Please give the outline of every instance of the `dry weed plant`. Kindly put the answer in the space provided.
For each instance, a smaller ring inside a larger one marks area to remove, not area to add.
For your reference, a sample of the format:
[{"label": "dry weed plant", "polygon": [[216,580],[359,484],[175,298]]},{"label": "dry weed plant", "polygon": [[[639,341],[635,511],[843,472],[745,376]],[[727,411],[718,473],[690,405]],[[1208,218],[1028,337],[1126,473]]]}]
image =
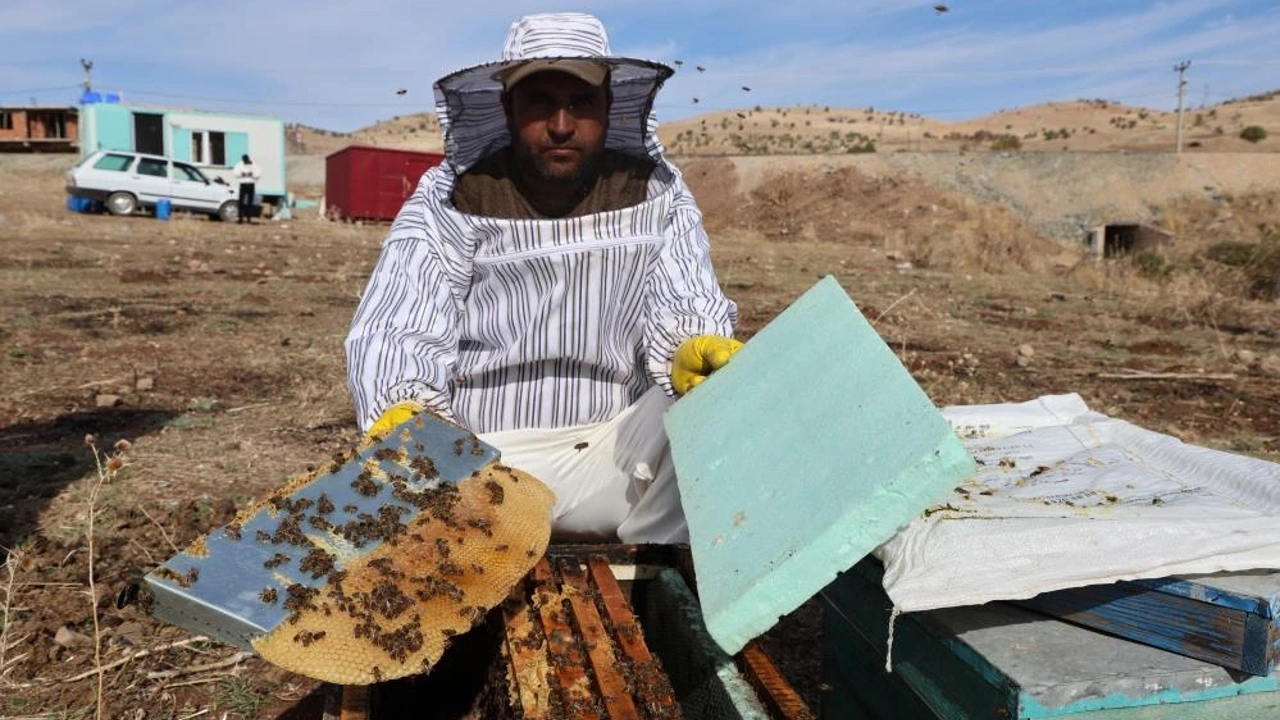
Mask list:
[{"label": "dry weed plant", "polygon": [[17,645],[22,639],[10,641],[11,632],[14,624],[11,617],[11,611],[14,606],[13,599],[20,585],[17,581],[18,571],[27,567],[27,558],[23,548],[19,546],[12,548],[5,548],[6,556],[5,562],[6,578],[4,584],[5,597],[0,609],[0,689],[10,690],[18,686],[9,681],[8,677],[11,667],[24,658],[26,654],[12,658],[8,658],[8,650]]},{"label": "dry weed plant", "polygon": [[1071,270],[1069,276],[1072,282],[1081,287],[1125,299],[1144,314],[1187,325],[1209,328],[1216,332],[1222,327],[1265,327],[1274,325],[1276,303],[1249,298],[1247,282],[1229,269],[1196,264],[1174,257],[1167,261],[1177,268],[1156,277],[1130,258],[1117,258],[1098,261],[1085,260]]},{"label": "dry weed plant", "polygon": [[99,720],[104,716],[104,670],[101,657],[102,643],[95,572],[95,519],[97,512],[97,503],[103,486],[115,480],[119,471],[125,466],[126,454],[132,447],[128,440],[119,440],[111,451],[105,454],[98,448],[96,436],[86,435],[85,442],[94,454],[96,470],[96,477],[91,481],[86,502],[87,506],[86,531],[87,551],[87,571],[88,594],[92,611],[94,659],[96,683],[95,717]]}]

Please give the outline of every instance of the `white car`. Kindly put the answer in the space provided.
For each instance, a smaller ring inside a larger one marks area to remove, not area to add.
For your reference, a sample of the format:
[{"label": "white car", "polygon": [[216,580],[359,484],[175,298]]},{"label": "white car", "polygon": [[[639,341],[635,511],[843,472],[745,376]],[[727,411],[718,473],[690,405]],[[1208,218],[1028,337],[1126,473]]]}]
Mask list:
[{"label": "white car", "polygon": [[168,199],[172,209],[203,213],[224,221],[234,221],[238,218],[237,189],[220,181],[212,181],[195,166],[166,157],[111,150],[98,150],[82,159],[67,173],[66,192],[72,196],[102,202],[108,211],[115,215],[128,216],[143,208],[154,208],[161,199]]}]

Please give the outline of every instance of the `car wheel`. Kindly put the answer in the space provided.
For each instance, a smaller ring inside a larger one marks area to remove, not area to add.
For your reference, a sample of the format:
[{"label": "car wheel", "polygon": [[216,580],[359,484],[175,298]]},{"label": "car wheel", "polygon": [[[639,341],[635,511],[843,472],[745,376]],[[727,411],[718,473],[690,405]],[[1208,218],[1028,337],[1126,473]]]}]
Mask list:
[{"label": "car wheel", "polygon": [[114,192],[108,198],[106,202],[106,207],[111,214],[119,216],[127,216],[136,212],[138,208],[137,198],[129,192]]},{"label": "car wheel", "polygon": [[220,220],[226,222],[231,222],[238,219],[238,207],[236,201],[226,201],[218,209],[216,217]]}]

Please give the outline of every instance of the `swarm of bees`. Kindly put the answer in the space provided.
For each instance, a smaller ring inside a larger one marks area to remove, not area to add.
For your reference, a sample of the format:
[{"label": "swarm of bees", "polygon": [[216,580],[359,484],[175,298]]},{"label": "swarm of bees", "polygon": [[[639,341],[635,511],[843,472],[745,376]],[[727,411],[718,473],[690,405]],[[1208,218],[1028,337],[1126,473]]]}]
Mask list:
[{"label": "swarm of bees", "polygon": [[[494,462],[457,483],[441,483],[416,491],[408,480],[434,471],[435,462],[390,452],[378,458],[406,471],[378,472],[375,462],[366,463],[351,490],[383,502],[377,512],[361,512],[347,523],[335,518],[328,532],[357,547],[380,543],[364,556],[348,557],[343,564],[338,555],[315,545],[304,555],[300,569],[313,579],[324,578],[316,587],[295,583],[276,591],[271,587],[258,594],[262,603],[273,604],[282,596],[288,619],[252,644],[262,657],[286,669],[329,682],[351,685],[379,682],[430,670],[454,636],[464,633],[485,616],[544,553],[549,540],[552,493],[535,478]],[[325,496],[322,508],[286,501],[279,504],[281,524],[292,528],[302,525],[311,511],[333,511],[333,503]],[[267,533],[267,542],[276,542],[275,533]],[[290,531],[278,540],[289,544]]]}]

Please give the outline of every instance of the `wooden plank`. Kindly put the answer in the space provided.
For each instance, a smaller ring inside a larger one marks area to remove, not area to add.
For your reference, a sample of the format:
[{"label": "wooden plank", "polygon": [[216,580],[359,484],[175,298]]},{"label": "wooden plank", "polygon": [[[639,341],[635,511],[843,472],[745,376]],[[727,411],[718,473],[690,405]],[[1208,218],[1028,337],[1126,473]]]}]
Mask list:
[{"label": "wooden plank", "polygon": [[599,704],[585,670],[586,663],[579,649],[572,630],[564,616],[563,595],[558,592],[553,571],[548,561],[544,558],[539,560],[533,571],[535,608],[537,608],[547,642],[552,667],[548,677],[554,677],[567,710],[574,717],[579,717],[585,720],[600,720]]},{"label": "wooden plank", "polygon": [[627,681],[622,675],[613,648],[613,644],[600,618],[591,594],[591,590],[577,560],[565,559],[557,564],[576,623],[582,634],[587,653],[608,717],[612,720],[639,720],[639,713],[631,697]]},{"label": "wooden plank", "polygon": [[513,594],[518,599],[504,606],[504,645],[513,668],[509,679],[516,684],[515,700],[520,703],[523,718],[527,720],[545,720],[551,712],[549,685],[546,681],[550,665],[547,655],[547,646],[539,625],[534,616],[532,608],[526,600],[526,586],[522,583]]},{"label": "wooden plank", "polygon": [[346,685],[340,687],[340,697],[336,714],[330,715],[326,712],[326,719],[331,717],[335,720],[368,720],[369,714],[370,686],[360,686]]},{"label": "wooden plank", "polygon": [[565,558],[602,558],[614,565],[655,565],[663,567],[672,567],[678,564],[679,556],[688,552],[679,546],[648,544],[624,544],[620,543],[602,544],[553,543],[547,548],[547,556],[553,560]]},{"label": "wooden plank", "polygon": [[637,699],[653,718],[680,718],[681,712],[668,678],[644,641],[642,629],[614,576],[607,561],[600,557],[591,557],[587,559],[588,571],[599,593],[607,615],[614,630],[614,636],[620,648],[631,663],[633,680],[636,686]]},{"label": "wooden plank", "polygon": [[736,657],[737,664],[753,687],[775,720],[813,720],[814,716],[806,703],[785,679],[757,641],[750,641]]}]

